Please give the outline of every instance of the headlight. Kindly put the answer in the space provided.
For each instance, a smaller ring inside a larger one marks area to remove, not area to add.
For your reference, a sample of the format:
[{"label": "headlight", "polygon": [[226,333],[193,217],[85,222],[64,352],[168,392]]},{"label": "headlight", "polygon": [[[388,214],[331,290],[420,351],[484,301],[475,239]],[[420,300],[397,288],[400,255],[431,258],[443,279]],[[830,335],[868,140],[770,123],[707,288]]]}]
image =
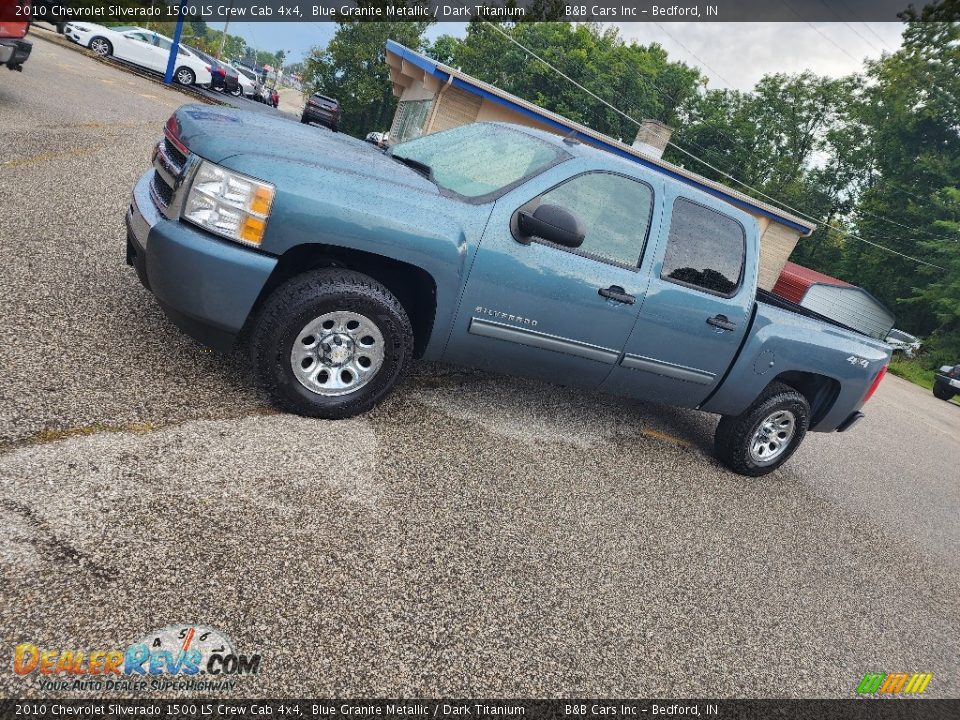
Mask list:
[{"label": "headlight", "polygon": [[224,168],[207,161],[202,160],[195,174],[183,211],[183,218],[221,236],[258,247],[263,238],[275,191],[272,185]]}]

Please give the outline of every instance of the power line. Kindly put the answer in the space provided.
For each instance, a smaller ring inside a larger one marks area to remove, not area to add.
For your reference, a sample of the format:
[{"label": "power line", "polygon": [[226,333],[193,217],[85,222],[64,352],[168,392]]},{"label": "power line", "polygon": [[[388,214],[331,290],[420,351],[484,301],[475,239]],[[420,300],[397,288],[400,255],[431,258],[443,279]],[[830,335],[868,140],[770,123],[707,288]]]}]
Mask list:
[{"label": "power line", "polygon": [[[944,270],[941,266],[906,254],[854,234],[845,229],[817,219],[755,188],[697,156],[668,139],[667,144],[726,178],[769,200],[777,206],[784,210],[788,210],[803,218],[815,223],[821,224],[874,247],[924,265]],[[491,23],[484,24],[491,27],[505,37],[522,50],[539,61],[594,98],[638,127],[642,127],[642,123],[628,115],[582,85],[522,44],[496,25]]]},{"label": "power line", "polygon": [[725,78],[711,67],[678,39],[669,33],[659,22],[654,22],[655,25],[696,60],[709,70],[718,78],[732,88],[735,85]]}]

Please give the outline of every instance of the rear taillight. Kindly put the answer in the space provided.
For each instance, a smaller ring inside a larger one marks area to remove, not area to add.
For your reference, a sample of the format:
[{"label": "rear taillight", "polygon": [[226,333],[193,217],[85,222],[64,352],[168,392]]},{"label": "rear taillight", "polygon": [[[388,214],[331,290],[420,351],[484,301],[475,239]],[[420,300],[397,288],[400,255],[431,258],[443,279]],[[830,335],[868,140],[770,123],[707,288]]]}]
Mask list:
[{"label": "rear taillight", "polygon": [[876,391],[880,383],[887,372],[888,366],[884,365],[878,372],[863,399],[863,403],[866,403]]},{"label": "rear taillight", "polygon": [[164,135],[177,149],[185,155],[189,155],[189,150],[180,138],[180,127],[175,114],[170,116],[164,127]]}]

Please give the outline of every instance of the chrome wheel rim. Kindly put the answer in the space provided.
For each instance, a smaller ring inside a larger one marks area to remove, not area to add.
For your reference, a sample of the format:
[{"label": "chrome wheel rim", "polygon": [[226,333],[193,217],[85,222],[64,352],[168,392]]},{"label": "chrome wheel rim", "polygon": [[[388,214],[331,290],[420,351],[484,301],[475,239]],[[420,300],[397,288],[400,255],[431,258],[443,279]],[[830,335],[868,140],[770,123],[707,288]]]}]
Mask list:
[{"label": "chrome wheel rim", "polygon": [[796,419],[793,413],[787,410],[779,410],[772,413],[759,423],[750,444],[750,458],[756,464],[762,466],[769,465],[786,452],[790,446],[796,431]]},{"label": "chrome wheel rim", "polygon": [[183,85],[190,85],[193,81],[193,77],[191,72],[187,70],[181,70],[177,75],[178,82]]},{"label": "chrome wheel rim", "polygon": [[378,326],[365,315],[349,311],[335,311],[320,316],[308,322],[298,334],[293,344],[290,356],[291,367],[297,380],[310,391],[323,396],[341,396],[355,392],[369,383],[381,368],[384,358],[384,339]]},{"label": "chrome wheel rim", "polygon": [[91,48],[96,54],[101,55],[107,55],[109,52],[109,46],[106,40],[100,39],[95,39],[91,44]]}]

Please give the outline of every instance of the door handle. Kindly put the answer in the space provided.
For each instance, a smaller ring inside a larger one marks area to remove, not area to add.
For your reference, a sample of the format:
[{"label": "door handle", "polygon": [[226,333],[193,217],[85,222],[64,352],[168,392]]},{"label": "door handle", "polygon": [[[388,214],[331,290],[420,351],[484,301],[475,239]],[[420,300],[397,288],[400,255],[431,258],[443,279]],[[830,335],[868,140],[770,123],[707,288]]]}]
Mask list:
[{"label": "door handle", "polygon": [[711,325],[725,330],[732,331],[736,329],[736,324],[732,322],[723,314],[719,314],[715,316],[707,319],[706,322]]},{"label": "door handle", "polygon": [[635,296],[627,293],[622,286],[612,285],[608,288],[603,288],[599,290],[599,295],[606,298],[619,302],[631,305],[635,303]]}]

